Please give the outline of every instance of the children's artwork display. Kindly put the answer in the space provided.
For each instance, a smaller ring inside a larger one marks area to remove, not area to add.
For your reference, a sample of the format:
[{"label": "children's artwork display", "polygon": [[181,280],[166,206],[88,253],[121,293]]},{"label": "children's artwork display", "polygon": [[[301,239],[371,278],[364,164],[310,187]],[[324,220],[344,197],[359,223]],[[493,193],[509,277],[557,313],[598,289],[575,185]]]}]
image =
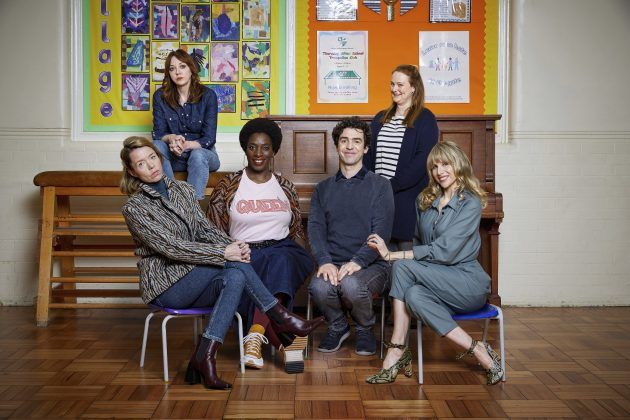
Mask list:
[{"label": "children's artwork display", "polygon": [[210,10],[209,5],[196,5],[182,5],[181,22],[181,42],[208,42],[210,39]]},{"label": "children's artwork display", "polygon": [[176,42],[152,41],[151,56],[151,68],[153,75],[153,81],[163,81],[165,74],[165,61],[169,53],[179,48],[179,44]]},{"label": "children's artwork display", "polygon": [[180,48],[187,52],[193,59],[197,64],[199,71],[199,77],[201,82],[209,81],[209,65],[210,61],[209,46],[208,44],[181,44]]},{"label": "children's artwork display", "polygon": [[238,81],[238,43],[230,42],[218,42],[212,43],[211,50],[211,81],[216,82],[233,82]]},{"label": "children's artwork display", "polygon": [[236,84],[210,84],[206,86],[208,86],[214,91],[217,96],[218,108],[219,113],[236,113]]},{"label": "children's artwork display", "polygon": [[270,86],[269,81],[260,80],[262,81],[247,80],[242,82],[241,103],[241,119],[252,119],[269,115],[270,97]]},{"label": "children's artwork display", "polygon": [[81,4],[82,12],[76,15],[81,23],[79,36],[83,43],[83,94],[82,133],[150,131],[152,126],[152,97],[154,92],[161,87],[169,72],[165,70],[165,61],[169,53],[178,49],[188,52],[198,66],[199,80],[216,93],[219,107],[219,132],[238,132],[245,119],[267,115],[272,111],[279,114],[284,112],[284,87],[283,83],[285,48],[282,39],[286,25],[283,0],[73,0]]},{"label": "children's artwork display", "polygon": [[269,39],[270,23],[270,9],[271,11],[269,0],[243,0],[243,39]]},{"label": "children's artwork display", "polygon": [[149,104],[150,86],[148,74],[122,74],[122,85],[123,109],[130,111],[144,111],[149,110]]},{"label": "children's artwork display", "polygon": [[149,7],[148,0],[122,0],[122,9],[121,13],[122,25],[122,34],[147,34],[149,31]]},{"label": "children's artwork display", "polygon": [[240,4],[236,3],[224,3],[220,4],[212,4],[212,40],[222,40],[235,41],[239,40],[240,34]]},{"label": "children's artwork display", "polygon": [[153,12],[152,35],[154,39],[178,39],[178,6],[175,4],[153,4]]},{"label": "children's artwork display", "polygon": [[121,70],[124,72],[149,72],[150,54],[150,45],[149,36],[137,35],[123,35],[121,43]]},{"label": "children's artwork display", "polygon": [[252,78],[262,78],[266,79],[270,77],[270,42],[255,42],[249,41],[247,42],[243,42],[242,47],[243,78],[249,79]]}]

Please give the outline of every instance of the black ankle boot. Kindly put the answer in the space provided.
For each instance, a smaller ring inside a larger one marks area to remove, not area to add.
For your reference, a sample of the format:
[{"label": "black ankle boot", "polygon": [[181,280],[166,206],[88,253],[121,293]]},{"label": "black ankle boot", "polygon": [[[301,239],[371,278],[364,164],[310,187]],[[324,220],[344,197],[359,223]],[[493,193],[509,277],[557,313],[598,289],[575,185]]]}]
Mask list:
[{"label": "black ankle boot", "polygon": [[279,339],[285,347],[291,345],[296,336],[304,337],[308,335],[324,321],[324,317],[319,317],[309,321],[302,318],[290,312],[279,303],[266,312]]},{"label": "black ankle boot", "polygon": [[218,377],[216,369],[216,355],[221,344],[220,342],[202,337],[198,344],[197,348],[190,360],[186,374],[186,380],[190,383],[197,383],[202,382],[206,388],[215,389],[230,389],[232,386]]}]

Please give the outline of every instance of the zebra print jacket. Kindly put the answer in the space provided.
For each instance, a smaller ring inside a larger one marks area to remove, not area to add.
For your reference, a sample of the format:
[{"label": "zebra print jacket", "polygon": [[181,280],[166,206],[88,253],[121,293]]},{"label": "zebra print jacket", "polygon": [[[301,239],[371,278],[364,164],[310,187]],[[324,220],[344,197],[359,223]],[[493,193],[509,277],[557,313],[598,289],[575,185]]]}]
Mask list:
[{"label": "zebra print jacket", "polygon": [[164,177],[167,186],[169,199],[165,199],[156,191],[145,184],[141,184],[141,190],[131,196],[121,210],[136,246],[135,254],[140,257],[138,268],[140,272],[140,289],[142,298],[145,303],[150,302],[187,274],[197,265],[212,265],[223,266],[225,262],[224,256],[225,248],[233,241],[223,232],[210,223],[203,213],[197,200],[192,186],[182,181],[174,181]]}]

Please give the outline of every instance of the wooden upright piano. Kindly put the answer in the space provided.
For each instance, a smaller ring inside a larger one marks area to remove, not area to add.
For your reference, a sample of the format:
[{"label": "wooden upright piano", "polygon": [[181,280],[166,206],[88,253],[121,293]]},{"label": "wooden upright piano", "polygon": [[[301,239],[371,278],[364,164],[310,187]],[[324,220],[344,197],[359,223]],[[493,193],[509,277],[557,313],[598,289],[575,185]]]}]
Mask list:
[{"label": "wooden upright piano", "polygon": [[[458,144],[469,156],[475,174],[488,194],[488,203],[482,214],[480,229],[482,245],[478,260],[492,279],[490,302],[500,305],[500,297],[498,293],[498,246],[499,226],[503,218],[502,194],[495,191],[495,122],[500,119],[500,115],[446,115],[436,117],[440,131],[440,141],[449,140]],[[338,158],[332,139],[332,129],[343,116],[335,115],[322,116],[318,115],[288,116],[277,115],[270,117],[280,124],[283,135],[283,144],[275,158],[274,169],[296,185],[303,214],[308,217],[311,194],[317,183],[338,172]],[[362,116],[361,118],[370,122],[373,116]]]}]

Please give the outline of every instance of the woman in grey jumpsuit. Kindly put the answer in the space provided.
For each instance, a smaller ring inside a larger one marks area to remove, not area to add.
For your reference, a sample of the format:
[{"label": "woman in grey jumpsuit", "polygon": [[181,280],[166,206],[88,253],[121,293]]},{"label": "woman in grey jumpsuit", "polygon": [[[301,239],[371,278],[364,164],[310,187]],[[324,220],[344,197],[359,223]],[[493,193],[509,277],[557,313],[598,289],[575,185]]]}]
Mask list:
[{"label": "woman in grey jumpsuit", "polygon": [[381,370],[366,379],[370,383],[392,383],[399,371],[404,369],[406,376],[411,376],[411,352],[405,344],[411,316],[419,319],[439,334],[466,350],[458,359],[466,355],[473,355],[486,370],[488,384],[496,384],[503,376],[499,357],[489,345],[474,340],[451,319],[453,314],[475,311],[484,306],[490,291],[490,279],[477,261],[480,245],[479,227],[482,209],[485,204],[485,193],[472,173],[470,162],[465,154],[454,142],[443,142],[436,145],[428,155],[427,170],[431,175],[429,184],[418,198],[417,222],[412,251],[389,252],[386,245],[380,237],[374,234],[368,237],[368,245],[379,252],[383,259],[393,262],[391,296],[393,301],[394,327],[391,342],[384,344],[389,348]]}]

